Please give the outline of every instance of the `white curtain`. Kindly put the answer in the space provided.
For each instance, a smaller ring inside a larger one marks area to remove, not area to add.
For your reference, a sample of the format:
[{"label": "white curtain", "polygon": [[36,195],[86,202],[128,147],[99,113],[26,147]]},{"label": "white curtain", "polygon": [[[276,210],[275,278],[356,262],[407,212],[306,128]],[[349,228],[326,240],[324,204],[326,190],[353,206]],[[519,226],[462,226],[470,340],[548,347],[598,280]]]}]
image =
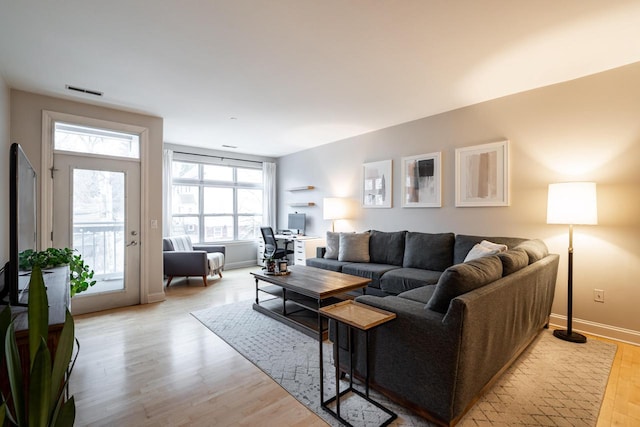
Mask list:
[{"label": "white curtain", "polygon": [[163,236],[170,236],[171,231],[172,211],[172,173],[173,151],[169,149],[164,149],[163,152]]},{"label": "white curtain", "polygon": [[276,164],[271,162],[263,162],[263,181],[264,185],[263,202],[263,224],[271,227],[276,231]]}]

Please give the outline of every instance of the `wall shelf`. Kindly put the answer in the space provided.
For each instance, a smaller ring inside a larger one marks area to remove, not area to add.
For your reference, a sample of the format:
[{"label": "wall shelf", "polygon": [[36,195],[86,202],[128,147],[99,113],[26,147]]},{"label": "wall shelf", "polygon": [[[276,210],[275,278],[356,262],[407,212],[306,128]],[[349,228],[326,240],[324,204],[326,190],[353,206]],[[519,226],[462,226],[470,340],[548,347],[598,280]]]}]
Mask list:
[{"label": "wall shelf", "polygon": [[315,203],[313,202],[301,202],[297,203],[289,203],[289,206],[294,207],[308,207],[315,206]]},{"label": "wall shelf", "polygon": [[310,185],[308,186],[303,186],[290,188],[287,190],[293,192],[298,191],[312,190],[316,187]]}]

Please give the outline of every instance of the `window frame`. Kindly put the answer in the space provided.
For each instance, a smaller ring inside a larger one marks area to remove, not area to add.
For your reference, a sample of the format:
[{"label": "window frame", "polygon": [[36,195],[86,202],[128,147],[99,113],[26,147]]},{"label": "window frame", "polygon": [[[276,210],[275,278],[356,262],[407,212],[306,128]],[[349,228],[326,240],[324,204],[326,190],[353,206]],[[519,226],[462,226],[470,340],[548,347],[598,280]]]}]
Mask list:
[{"label": "window frame", "polygon": [[[264,178],[258,183],[238,182],[238,169],[250,169],[262,172],[261,166],[252,167],[244,165],[220,164],[214,162],[200,161],[191,158],[185,159],[179,157],[173,159],[172,171],[176,171],[175,163],[184,163],[198,165],[198,178],[177,178],[172,172],[171,183],[171,191],[174,191],[175,186],[193,186],[198,188],[198,213],[174,214],[172,205],[171,219],[178,218],[197,218],[198,228],[198,243],[205,244],[211,244],[235,241],[250,241],[258,238],[258,231],[252,238],[244,239],[239,239],[240,218],[264,217],[263,207],[259,212],[251,213],[238,213],[238,191],[243,189],[260,190],[264,202]],[[232,199],[233,212],[215,213],[205,213],[204,196],[205,188],[223,188],[232,189]],[[232,216],[233,226],[233,236],[231,240],[218,240],[206,241],[205,236],[205,223],[207,218],[218,217],[228,217]],[[208,179],[204,178],[204,166],[213,166],[229,168],[233,171],[231,181]]]}]

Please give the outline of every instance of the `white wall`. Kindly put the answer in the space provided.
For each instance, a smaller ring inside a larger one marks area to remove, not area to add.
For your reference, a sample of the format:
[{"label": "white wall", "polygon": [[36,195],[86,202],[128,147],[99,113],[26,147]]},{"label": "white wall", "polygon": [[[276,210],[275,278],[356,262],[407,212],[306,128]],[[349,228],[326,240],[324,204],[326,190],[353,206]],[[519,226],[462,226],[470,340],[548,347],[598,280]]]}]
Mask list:
[{"label": "white wall", "polygon": [[[0,267],[4,265],[9,259],[9,158],[9,154],[11,142],[10,137],[10,90],[0,75],[0,152],[2,176],[0,178],[0,198],[3,202],[0,205]],[[4,286],[4,282],[0,282],[0,289]]]},{"label": "white wall", "polygon": [[20,143],[36,171],[40,171],[41,163],[42,121],[42,110],[46,110],[141,126],[149,129],[149,142],[146,173],[141,179],[146,182],[146,193],[141,195],[141,206],[147,210],[148,218],[142,218],[141,233],[142,249],[143,253],[141,257],[142,268],[146,270],[148,292],[140,297],[143,303],[159,301],[164,300],[162,264],[162,231],[160,227],[154,229],[150,227],[151,220],[157,220],[160,225],[162,221],[162,157],[163,123],[162,118],[133,113],[91,105],[75,101],[45,96],[16,90],[11,90],[11,140]]},{"label": "white wall", "polygon": [[[589,180],[598,182],[599,225],[575,227],[574,302],[574,327],[640,343],[640,318],[637,314],[637,303],[640,299],[640,121],[640,62],[625,67],[568,82],[518,94],[407,123],[283,157],[279,161],[279,227],[286,223],[286,214],[295,210],[308,213],[309,219],[307,234],[323,235],[331,223],[322,219],[322,197],[347,196],[359,201],[362,163],[389,159],[393,159],[393,209],[359,209],[355,219],[338,223],[338,227],[360,231],[370,229],[390,231],[402,229],[427,232],[451,231],[466,234],[536,237],[544,239],[552,252],[562,255],[553,310],[557,322],[566,312],[567,254],[568,227],[546,224],[546,198],[548,183],[575,180]],[[511,140],[511,207],[455,208],[454,203],[454,162],[455,148],[503,140]],[[400,201],[400,157],[428,153],[441,150],[443,157],[443,208],[402,209]],[[289,192],[285,189],[302,185],[315,185],[316,189],[306,192]],[[593,292],[595,288],[605,290],[605,304],[593,301]],[[317,207],[291,208],[288,202],[314,201]]]}]

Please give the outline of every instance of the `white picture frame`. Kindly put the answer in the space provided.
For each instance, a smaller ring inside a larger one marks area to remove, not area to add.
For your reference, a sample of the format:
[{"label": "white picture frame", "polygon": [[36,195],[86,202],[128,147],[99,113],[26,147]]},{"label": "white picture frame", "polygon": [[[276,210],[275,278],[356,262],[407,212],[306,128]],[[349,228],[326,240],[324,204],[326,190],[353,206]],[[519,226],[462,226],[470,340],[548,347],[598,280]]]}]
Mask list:
[{"label": "white picture frame", "polygon": [[509,167],[509,140],[455,149],[455,201],[456,207],[476,207],[499,206],[509,206],[510,202]]},{"label": "white picture frame", "polygon": [[426,154],[404,157],[401,158],[402,166],[402,208],[415,208],[442,207],[442,201],[441,192],[442,171],[441,152],[435,152]]},{"label": "white picture frame", "polygon": [[392,190],[393,186],[392,179],[392,160],[386,160],[384,161],[373,162],[363,164],[362,173],[362,196],[361,201],[364,208],[392,208]]}]

